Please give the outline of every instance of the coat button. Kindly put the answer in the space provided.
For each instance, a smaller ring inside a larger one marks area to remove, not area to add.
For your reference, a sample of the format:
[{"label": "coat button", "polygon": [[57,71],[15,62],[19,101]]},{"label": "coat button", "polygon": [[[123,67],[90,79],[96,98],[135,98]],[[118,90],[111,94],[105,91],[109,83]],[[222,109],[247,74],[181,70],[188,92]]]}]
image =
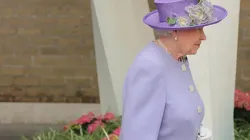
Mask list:
[{"label": "coat button", "polygon": [[202,111],[201,107],[199,106],[198,105],[197,112],[199,113],[203,112]]},{"label": "coat button", "polygon": [[182,71],[186,71],[186,69],[187,69],[185,64],[182,64]]},{"label": "coat button", "polygon": [[194,91],[194,87],[195,86],[191,85],[190,84],[189,89],[192,93]]}]

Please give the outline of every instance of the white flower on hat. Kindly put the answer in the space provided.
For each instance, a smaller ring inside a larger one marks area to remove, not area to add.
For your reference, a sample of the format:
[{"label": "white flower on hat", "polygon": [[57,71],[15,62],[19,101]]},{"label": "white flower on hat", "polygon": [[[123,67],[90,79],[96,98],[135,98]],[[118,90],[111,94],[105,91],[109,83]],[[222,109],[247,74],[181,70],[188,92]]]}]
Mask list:
[{"label": "white flower on hat", "polygon": [[181,17],[181,16],[177,18],[177,23],[181,26],[189,26],[191,22],[191,20],[187,17]]},{"label": "white flower on hat", "polygon": [[185,10],[194,24],[197,25],[209,22],[213,20],[214,19],[213,16],[213,6],[209,1],[205,0],[200,0],[200,2],[196,5],[191,5],[186,7]]}]

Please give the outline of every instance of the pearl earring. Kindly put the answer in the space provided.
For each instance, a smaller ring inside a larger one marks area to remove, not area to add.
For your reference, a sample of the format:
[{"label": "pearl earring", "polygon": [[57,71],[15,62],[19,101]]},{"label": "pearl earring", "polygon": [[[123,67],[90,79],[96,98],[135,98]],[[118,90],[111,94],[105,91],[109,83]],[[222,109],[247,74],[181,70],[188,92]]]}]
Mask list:
[{"label": "pearl earring", "polygon": [[177,37],[173,38],[176,40],[177,40]]}]

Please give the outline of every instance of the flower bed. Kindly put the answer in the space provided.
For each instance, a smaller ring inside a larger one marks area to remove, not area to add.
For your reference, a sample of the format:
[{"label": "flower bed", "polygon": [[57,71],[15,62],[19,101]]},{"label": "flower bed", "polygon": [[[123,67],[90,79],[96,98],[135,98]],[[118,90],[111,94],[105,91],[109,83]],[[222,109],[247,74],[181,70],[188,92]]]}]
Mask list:
[{"label": "flower bed", "polygon": [[[115,116],[113,113],[109,112],[103,115],[99,116],[95,116],[95,114],[91,112],[87,113],[89,114],[85,114],[76,120],[71,122],[65,126],[63,131],[50,130],[49,132],[45,132],[34,137],[32,140],[119,140],[120,129],[121,123],[121,116]],[[235,134],[235,140],[250,140],[250,93],[246,92],[243,92],[239,90],[235,90],[234,114]],[[27,140],[29,139],[23,138],[23,140]]]},{"label": "flower bed", "polygon": [[118,138],[120,133],[121,117],[120,117],[115,116],[112,112],[108,112],[103,116],[95,116],[94,113],[90,112],[88,114],[84,115],[75,121],[64,127],[65,130],[68,131],[73,131],[75,134],[85,136],[89,136],[87,135],[93,136],[95,140],[108,140],[108,139],[112,140],[116,140],[120,139]]},{"label": "flower bed", "polygon": [[250,93],[246,92],[243,92],[239,90],[235,90],[235,94],[234,109],[234,116],[235,134],[235,140],[249,140],[250,138]]},{"label": "flower bed", "polygon": [[[64,126],[64,130],[62,131],[50,130],[49,132],[45,132],[34,137],[33,136],[33,140],[119,140],[120,129],[121,123],[121,117],[119,116],[115,116],[112,112],[108,112],[102,116],[103,115],[97,116],[95,116],[95,114],[91,112],[87,113],[89,114],[85,114],[76,120],[71,122],[68,124]],[[28,140],[28,139],[24,137],[23,140]]]}]

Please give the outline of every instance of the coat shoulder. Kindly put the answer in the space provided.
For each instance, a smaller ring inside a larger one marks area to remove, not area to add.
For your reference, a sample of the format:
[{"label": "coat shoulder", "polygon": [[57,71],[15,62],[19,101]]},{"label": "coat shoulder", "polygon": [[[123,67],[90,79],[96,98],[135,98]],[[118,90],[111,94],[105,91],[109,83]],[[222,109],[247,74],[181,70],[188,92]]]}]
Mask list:
[{"label": "coat shoulder", "polygon": [[165,62],[166,64],[165,60],[164,55],[161,49],[157,46],[152,43],[150,43],[150,44],[146,46],[146,47],[142,49],[136,57],[132,65],[133,66],[138,66],[136,65],[140,66],[144,64],[146,66],[154,67],[157,68],[161,68],[165,67]]}]

